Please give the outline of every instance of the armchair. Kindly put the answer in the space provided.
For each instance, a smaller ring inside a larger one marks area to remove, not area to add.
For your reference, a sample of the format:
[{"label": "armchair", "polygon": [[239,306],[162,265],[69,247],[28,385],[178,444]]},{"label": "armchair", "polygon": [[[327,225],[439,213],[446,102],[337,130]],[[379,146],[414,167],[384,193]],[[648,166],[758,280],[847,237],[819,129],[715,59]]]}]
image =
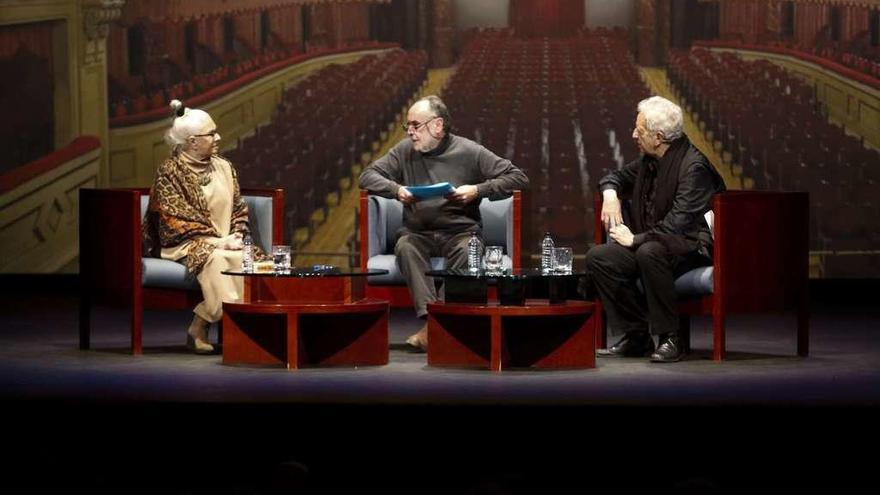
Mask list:
[{"label": "armchair", "polygon": [[[144,309],[185,309],[194,307],[202,298],[198,282],[185,277],[184,265],[168,260],[142,256],[141,243],[141,223],[147,208],[150,193],[148,188],[119,188],[115,189],[79,189],[79,214],[81,298],[79,320],[79,349],[90,349],[91,318],[92,306],[97,303],[126,307],[130,310],[131,350],[134,355],[142,355],[142,315]],[[283,238],[283,220],[284,192],[280,189],[242,189],[242,195],[249,208],[249,222],[255,243],[266,249]]]},{"label": "armchair", "polygon": [[[720,361],[726,357],[726,319],[729,314],[780,311],[792,311],[796,314],[797,330],[797,355],[806,356],[809,350],[808,276],[809,272],[809,205],[808,192],[726,191],[713,197],[714,229],[713,265],[692,270],[679,277],[674,284],[679,297],[680,333],[685,346],[689,347],[690,315],[711,315],[713,319],[713,360]],[[595,243],[605,242],[605,234],[601,224],[601,195],[596,199]],[[606,347],[606,332],[600,330],[597,334],[597,347]]]},{"label": "armchair", "polygon": [[[369,277],[366,289],[367,297],[389,300],[392,307],[406,307],[412,304],[408,289],[397,265],[394,253],[397,231],[402,226],[403,206],[399,201],[368,194],[368,191],[361,191],[359,224],[360,234],[360,265],[361,269],[374,268],[388,269],[389,274]],[[521,191],[515,191],[511,197],[496,201],[490,201],[484,197],[480,205],[480,211],[483,223],[483,235],[486,245],[504,245],[504,267],[520,268],[521,204]],[[442,269],[445,265],[445,258],[435,257],[431,259],[432,269]]]}]

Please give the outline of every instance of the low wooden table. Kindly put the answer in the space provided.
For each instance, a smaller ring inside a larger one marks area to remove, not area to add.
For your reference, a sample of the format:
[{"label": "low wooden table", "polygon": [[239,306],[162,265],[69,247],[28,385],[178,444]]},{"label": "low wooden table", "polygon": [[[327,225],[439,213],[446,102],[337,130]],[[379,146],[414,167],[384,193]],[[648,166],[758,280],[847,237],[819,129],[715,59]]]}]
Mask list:
[{"label": "low wooden table", "polygon": [[223,364],[280,365],[293,369],[308,366],[350,366],[383,365],[388,363],[388,324],[389,306],[388,301],[364,298],[364,288],[367,276],[388,273],[384,270],[315,270],[293,269],[287,274],[228,272],[223,274],[244,277],[244,293],[242,302],[223,304]]},{"label": "low wooden table", "polygon": [[595,368],[595,335],[598,318],[595,314],[596,304],[586,301],[569,301],[553,304],[546,300],[526,300],[523,305],[501,305],[496,302],[481,304],[455,303],[433,303],[428,305],[428,365],[435,366],[476,367],[499,371],[510,368]]}]

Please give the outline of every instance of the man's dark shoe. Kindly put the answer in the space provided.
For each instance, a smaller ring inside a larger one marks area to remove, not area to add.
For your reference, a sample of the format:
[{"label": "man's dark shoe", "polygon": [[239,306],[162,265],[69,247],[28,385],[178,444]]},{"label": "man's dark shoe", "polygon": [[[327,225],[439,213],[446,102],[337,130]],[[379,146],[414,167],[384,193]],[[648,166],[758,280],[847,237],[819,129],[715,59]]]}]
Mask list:
[{"label": "man's dark shoe", "polygon": [[597,354],[601,356],[634,357],[643,357],[651,355],[655,348],[651,335],[646,332],[628,332],[623,338],[610,348],[597,350]]},{"label": "man's dark shoe", "polygon": [[680,361],[684,357],[685,353],[682,344],[678,335],[674,333],[662,335],[660,339],[660,344],[655,352],[650,357],[651,362],[663,363]]}]

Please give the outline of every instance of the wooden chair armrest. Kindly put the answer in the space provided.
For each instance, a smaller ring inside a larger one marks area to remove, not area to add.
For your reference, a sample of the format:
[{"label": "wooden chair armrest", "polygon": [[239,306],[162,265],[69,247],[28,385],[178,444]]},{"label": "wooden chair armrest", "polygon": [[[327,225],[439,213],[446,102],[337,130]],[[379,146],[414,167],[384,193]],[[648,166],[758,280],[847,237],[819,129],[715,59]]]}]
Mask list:
[{"label": "wooden chair armrest", "polygon": [[510,255],[513,266],[516,269],[521,267],[522,259],[521,251],[522,213],[522,191],[516,189],[513,193],[513,223],[512,227],[513,231],[512,235],[513,243],[512,253]]},{"label": "wooden chair armrest", "polygon": [[369,258],[369,206],[368,191],[364,190],[360,190],[359,201],[359,227],[360,253],[360,268],[364,270],[367,268],[367,262]]}]

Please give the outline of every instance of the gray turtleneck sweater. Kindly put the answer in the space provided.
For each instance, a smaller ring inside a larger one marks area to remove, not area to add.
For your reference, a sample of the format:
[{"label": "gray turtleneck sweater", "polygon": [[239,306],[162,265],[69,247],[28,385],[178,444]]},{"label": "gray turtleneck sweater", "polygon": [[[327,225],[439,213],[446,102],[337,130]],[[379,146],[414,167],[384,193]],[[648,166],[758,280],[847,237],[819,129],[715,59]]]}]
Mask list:
[{"label": "gray turtleneck sweater", "polygon": [[448,182],[454,187],[465,185],[477,185],[478,199],[464,205],[441,197],[418,201],[404,208],[404,226],[411,231],[466,231],[481,223],[479,205],[481,198],[486,197],[492,200],[502,199],[511,195],[514,190],[525,189],[529,182],[525,174],[508,160],[499,157],[478,143],[456,135],[448,134],[435,149],[424,153],[415,150],[410,139],[403,139],[386,154],[369,165],[361,174],[359,184],[370,193],[389,198],[396,198],[400,187],[429,185],[440,182]]}]

